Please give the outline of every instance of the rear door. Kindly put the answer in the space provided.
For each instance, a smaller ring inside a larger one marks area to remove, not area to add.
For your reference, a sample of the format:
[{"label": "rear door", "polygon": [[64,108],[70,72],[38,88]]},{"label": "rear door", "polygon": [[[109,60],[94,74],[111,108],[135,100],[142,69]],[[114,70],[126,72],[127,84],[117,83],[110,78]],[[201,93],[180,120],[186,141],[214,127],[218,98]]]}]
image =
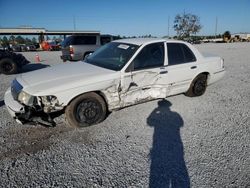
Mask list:
[{"label": "rear door", "polygon": [[197,73],[198,64],[195,56],[191,49],[185,44],[184,43],[172,42],[168,42],[167,44],[167,48],[168,62],[167,71],[168,73],[166,74],[167,78],[166,80],[169,85],[170,91],[169,95],[172,95],[185,92],[187,91],[194,77]]}]

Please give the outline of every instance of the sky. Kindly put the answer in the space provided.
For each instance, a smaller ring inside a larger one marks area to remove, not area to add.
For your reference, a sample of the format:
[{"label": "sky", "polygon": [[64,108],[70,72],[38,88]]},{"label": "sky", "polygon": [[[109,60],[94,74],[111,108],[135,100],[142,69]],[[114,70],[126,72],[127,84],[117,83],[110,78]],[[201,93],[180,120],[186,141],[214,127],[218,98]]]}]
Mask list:
[{"label": "sky", "polygon": [[168,18],[170,27],[170,36],[177,35],[173,28],[173,22],[176,15],[184,12],[194,14],[200,17],[200,21],[202,28],[198,35],[215,35],[216,16],[217,18],[217,34],[221,34],[228,30],[232,33],[245,32],[250,32],[250,0],[170,0],[94,0],[60,0],[56,1],[50,0],[0,0],[0,27],[4,28],[26,26],[45,28],[48,30],[75,30],[90,30],[99,31],[103,34],[109,34],[125,36],[138,36],[151,34],[151,35],[159,37],[168,35]]}]

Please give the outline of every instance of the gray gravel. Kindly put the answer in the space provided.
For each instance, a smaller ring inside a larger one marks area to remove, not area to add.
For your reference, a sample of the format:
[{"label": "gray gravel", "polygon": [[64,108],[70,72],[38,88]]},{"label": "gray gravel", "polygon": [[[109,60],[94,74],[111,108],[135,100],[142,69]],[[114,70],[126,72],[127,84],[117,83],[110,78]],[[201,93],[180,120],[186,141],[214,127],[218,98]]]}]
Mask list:
[{"label": "gray gravel", "polygon": [[[223,80],[209,87],[203,96],[195,98],[189,98],[183,95],[179,95],[167,98],[165,101],[157,100],[134,106],[111,113],[105,121],[97,125],[79,130],[68,127],[61,116],[57,121],[58,125],[54,128],[48,128],[32,125],[19,125],[10,118],[3,102],[3,96],[15,76],[0,75],[0,187],[150,187],[188,187],[189,183],[191,187],[250,187],[250,111],[250,43],[235,43],[231,44],[207,44],[197,45],[198,49],[204,53],[215,54],[225,58],[227,73]],[[41,68],[45,65],[52,66],[57,63],[64,63],[59,59],[60,52],[39,52],[41,65],[35,63],[35,52],[23,53],[33,64],[27,66],[24,71]]]}]

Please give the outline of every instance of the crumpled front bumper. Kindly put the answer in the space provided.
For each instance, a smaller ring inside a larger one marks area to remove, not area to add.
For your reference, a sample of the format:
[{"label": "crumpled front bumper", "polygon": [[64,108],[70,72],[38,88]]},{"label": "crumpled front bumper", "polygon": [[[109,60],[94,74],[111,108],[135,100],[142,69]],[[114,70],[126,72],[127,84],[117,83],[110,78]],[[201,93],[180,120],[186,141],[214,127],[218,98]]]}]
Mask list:
[{"label": "crumpled front bumper", "polygon": [[35,109],[21,104],[13,98],[10,87],[6,92],[4,98],[5,104],[8,111],[12,117],[13,118],[20,124],[24,124],[30,122],[39,123],[46,126],[55,126],[55,122],[53,120],[54,116],[55,117],[59,115],[57,113],[53,114],[52,113],[50,114],[44,112],[44,111]]},{"label": "crumpled front bumper", "polygon": [[18,123],[23,124],[22,121],[19,120],[17,114],[25,114],[25,106],[19,103],[18,101],[14,100],[14,99],[11,93],[11,89],[9,88],[6,92],[4,97],[4,101],[7,109],[10,114]]}]

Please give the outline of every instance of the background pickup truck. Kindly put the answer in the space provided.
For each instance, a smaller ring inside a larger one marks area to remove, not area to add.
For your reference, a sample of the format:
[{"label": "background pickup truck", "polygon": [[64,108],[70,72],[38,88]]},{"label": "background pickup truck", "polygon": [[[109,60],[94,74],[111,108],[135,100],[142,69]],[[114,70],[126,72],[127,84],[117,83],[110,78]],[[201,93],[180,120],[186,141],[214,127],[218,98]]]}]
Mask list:
[{"label": "background pickup truck", "polygon": [[62,47],[61,51],[62,51],[61,59],[64,61],[74,61],[83,60],[88,54],[92,53],[98,48],[102,45],[103,45],[112,41],[118,39],[118,37],[110,35],[91,34],[93,35],[73,35],[66,38],[62,43]]}]

